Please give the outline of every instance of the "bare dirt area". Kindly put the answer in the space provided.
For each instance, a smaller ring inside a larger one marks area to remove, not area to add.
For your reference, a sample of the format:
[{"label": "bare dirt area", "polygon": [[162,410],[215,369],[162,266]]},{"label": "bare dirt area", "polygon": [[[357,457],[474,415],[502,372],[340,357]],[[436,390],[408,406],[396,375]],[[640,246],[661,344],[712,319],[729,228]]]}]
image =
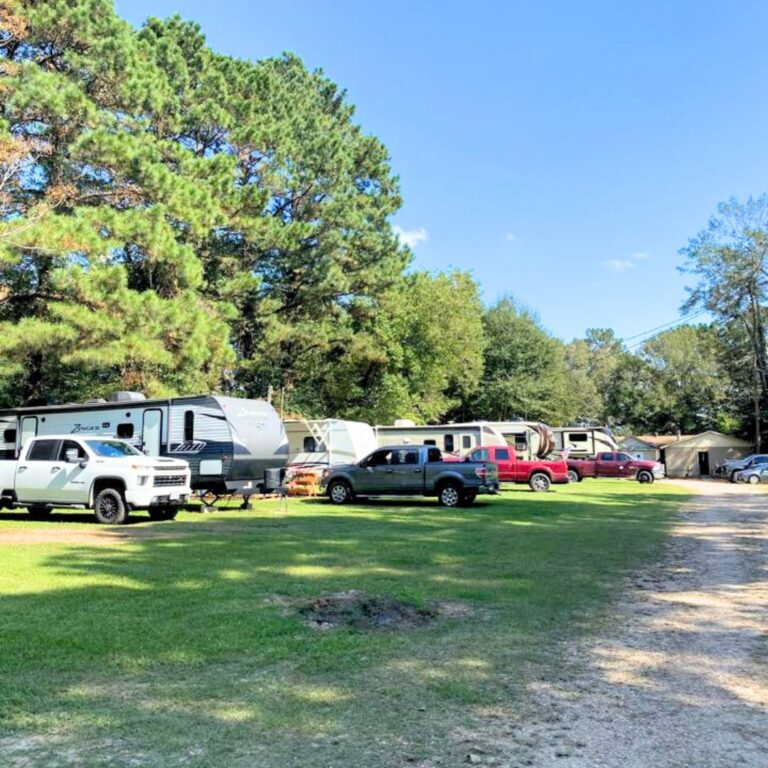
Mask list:
[{"label": "bare dirt area", "polygon": [[768,767],[768,497],[757,489],[718,482],[680,481],[698,496],[684,507],[673,530],[662,562],[633,578],[623,600],[617,605],[611,631],[599,640],[574,645],[569,650],[576,676],[534,687],[531,706],[514,721],[505,723],[502,734],[486,740],[487,751],[469,755],[467,761],[510,766],[561,766],[565,768],[694,768]]}]

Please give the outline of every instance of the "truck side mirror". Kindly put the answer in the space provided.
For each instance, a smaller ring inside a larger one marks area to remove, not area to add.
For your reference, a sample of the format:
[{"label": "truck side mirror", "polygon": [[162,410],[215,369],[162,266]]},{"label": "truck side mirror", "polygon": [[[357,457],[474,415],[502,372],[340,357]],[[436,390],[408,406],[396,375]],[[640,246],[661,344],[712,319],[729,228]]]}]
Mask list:
[{"label": "truck side mirror", "polygon": [[79,462],[79,467],[82,469],[86,468],[88,464],[88,460],[86,457],[85,459],[81,459]]}]

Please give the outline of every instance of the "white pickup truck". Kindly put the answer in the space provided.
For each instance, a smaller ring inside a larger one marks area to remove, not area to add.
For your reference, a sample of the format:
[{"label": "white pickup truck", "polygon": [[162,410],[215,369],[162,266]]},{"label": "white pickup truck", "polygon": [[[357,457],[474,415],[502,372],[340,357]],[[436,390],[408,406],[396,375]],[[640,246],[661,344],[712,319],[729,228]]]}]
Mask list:
[{"label": "white pickup truck", "polygon": [[130,510],[146,509],[152,519],[161,520],[175,517],[179,506],[190,497],[190,470],[186,461],[146,456],[124,441],[110,438],[61,436],[34,437],[22,447],[18,460],[0,460],[0,508],[26,507],[32,517],[43,518],[55,507],[92,508],[99,523],[118,524],[126,522]]}]

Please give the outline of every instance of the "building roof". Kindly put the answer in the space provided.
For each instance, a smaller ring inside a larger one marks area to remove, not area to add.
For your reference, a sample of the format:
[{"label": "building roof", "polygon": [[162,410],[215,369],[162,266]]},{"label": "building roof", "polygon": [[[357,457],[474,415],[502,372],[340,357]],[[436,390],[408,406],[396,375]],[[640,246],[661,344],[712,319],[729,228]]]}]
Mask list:
[{"label": "building roof", "polygon": [[650,446],[657,448],[662,448],[672,443],[679,442],[695,436],[696,435],[639,435],[635,438],[646,443]]}]

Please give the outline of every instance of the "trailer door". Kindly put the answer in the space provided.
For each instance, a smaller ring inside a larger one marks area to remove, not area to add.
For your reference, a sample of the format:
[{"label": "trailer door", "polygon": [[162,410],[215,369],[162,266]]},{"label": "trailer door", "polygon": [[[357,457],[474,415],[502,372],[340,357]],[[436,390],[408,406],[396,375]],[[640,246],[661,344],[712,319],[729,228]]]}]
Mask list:
[{"label": "trailer door", "polygon": [[155,456],[159,456],[161,450],[162,428],[162,411],[159,409],[146,409],[143,414],[143,424],[142,433],[143,449],[148,455]]},{"label": "trailer door", "polygon": [[19,448],[23,447],[30,439],[36,436],[37,432],[38,422],[37,417],[32,416],[22,417],[21,424],[21,431],[19,444]]}]

